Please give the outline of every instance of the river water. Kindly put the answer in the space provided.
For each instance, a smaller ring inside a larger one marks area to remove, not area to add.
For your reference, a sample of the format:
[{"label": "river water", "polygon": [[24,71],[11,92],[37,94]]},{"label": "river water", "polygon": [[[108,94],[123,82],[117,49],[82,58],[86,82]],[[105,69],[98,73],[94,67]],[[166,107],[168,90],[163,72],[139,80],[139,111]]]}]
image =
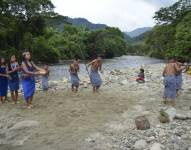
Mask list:
[{"label": "river water", "polygon": [[[155,64],[163,62],[162,60],[157,59],[144,56],[134,56],[126,55],[128,56],[117,57],[113,59],[107,59],[103,60],[103,70],[106,71],[110,71],[114,69],[125,69],[131,67],[139,67],[142,65],[151,64]],[[50,66],[50,80],[60,80],[64,78],[64,77],[69,78],[69,74],[68,72],[69,66],[69,62],[67,62],[63,64],[59,64]],[[80,64],[80,74],[84,75],[87,74],[87,73],[84,61],[81,63]]]}]

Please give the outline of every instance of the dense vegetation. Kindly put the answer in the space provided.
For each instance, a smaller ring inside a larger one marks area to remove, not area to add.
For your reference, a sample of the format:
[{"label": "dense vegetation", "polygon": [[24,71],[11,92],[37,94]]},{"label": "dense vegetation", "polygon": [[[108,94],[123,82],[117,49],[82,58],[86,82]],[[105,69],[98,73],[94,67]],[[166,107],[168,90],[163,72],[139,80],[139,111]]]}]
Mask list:
[{"label": "dense vegetation", "polygon": [[[122,32],[119,29],[107,27],[102,29],[96,30],[90,30],[84,27],[80,27],[74,26],[70,23],[67,22],[67,18],[54,13],[54,7],[50,0],[1,0],[0,3],[0,55],[7,58],[13,53],[20,57],[24,49],[28,49],[32,52],[33,58],[40,62],[48,62],[52,63],[57,62],[64,59],[72,59],[78,57],[84,59],[95,57],[97,54],[101,54],[108,58],[111,58],[115,56],[120,56],[126,53],[127,45]],[[62,21],[65,19],[63,29],[61,32],[55,25],[59,23],[59,21]]]},{"label": "dense vegetation", "polygon": [[139,54],[145,54],[155,57],[166,58],[164,57],[174,56],[182,60],[190,60],[191,58],[191,1],[189,0],[179,0],[179,1],[171,6],[166,8],[162,8],[157,12],[156,13],[154,17],[158,24],[154,27],[152,31],[145,33],[142,35],[134,39],[137,43],[133,45],[132,46],[131,51],[135,51]]},{"label": "dense vegetation", "polygon": [[[52,63],[67,59],[72,59],[76,57],[83,59],[87,59],[95,57],[98,54],[102,54],[105,58],[110,58],[128,53],[136,53],[142,55],[146,55],[163,58],[170,56],[175,56],[181,59],[188,60],[191,58],[191,4],[190,0],[180,0],[171,6],[166,8],[162,8],[155,14],[154,18],[157,22],[157,24],[152,30],[132,39],[132,38],[124,34],[117,28],[113,28],[102,25],[97,25],[92,27],[94,29],[81,26],[72,23],[70,19],[67,18],[54,13],[54,7],[51,0],[0,0],[0,57],[4,57],[9,58],[10,55],[14,53],[20,58],[24,49],[29,49],[32,53],[34,60],[41,62],[48,62]],[[92,26],[93,25],[84,20],[79,24],[87,24]],[[96,27],[99,26],[99,29],[95,30]]]}]

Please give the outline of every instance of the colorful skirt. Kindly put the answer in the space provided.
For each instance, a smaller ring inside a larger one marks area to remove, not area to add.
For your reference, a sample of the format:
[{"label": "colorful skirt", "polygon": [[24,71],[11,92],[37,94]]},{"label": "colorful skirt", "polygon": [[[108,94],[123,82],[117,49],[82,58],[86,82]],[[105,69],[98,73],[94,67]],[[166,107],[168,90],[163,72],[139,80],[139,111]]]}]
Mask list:
[{"label": "colorful skirt", "polygon": [[11,92],[16,91],[20,90],[19,89],[19,80],[9,80],[8,85],[9,83],[9,88]]},{"label": "colorful skirt", "polygon": [[70,77],[72,86],[79,86],[80,80],[77,74],[73,73],[70,73]]},{"label": "colorful skirt", "polygon": [[99,73],[98,72],[98,71],[91,70],[90,77],[91,83],[93,87],[97,87],[101,86],[102,82],[102,80]]},{"label": "colorful skirt", "polygon": [[176,84],[176,77],[174,76],[165,76],[164,79],[164,98],[166,98],[174,100],[176,99],[176,89],[177,91]]},{"label": "colorful skirt", "polygon": [[0,96],[2,97],[3,96],[7,96],[8,86],[8,79],[6,78],[1,78],[0,81]]},{"label": "colorful skirt", "polygon": [[22,85],[24,97],[27,102],[29,98],[30,98],[34,95],[35,91],[35,78],[33,77],[29,78],[27,78],[22,80]]},{"label": "colorful skirt", "polygon": [[180,90],[182,87],[182,73],[176,76],[176,86],[177,90]]}]

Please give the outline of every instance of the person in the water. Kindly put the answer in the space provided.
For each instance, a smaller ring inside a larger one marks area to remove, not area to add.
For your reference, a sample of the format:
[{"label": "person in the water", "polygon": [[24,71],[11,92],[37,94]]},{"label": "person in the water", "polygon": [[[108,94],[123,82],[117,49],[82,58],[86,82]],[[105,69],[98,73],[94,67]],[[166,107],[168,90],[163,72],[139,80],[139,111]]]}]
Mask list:
[{"label": "person in the water", "polygon": [[98,56],[98,57],[89,63],[88,66],[91,66],[90,79],[91,83],[93,87],[93,92],[96,93],[94,92],[99,92],[100,87],[102,83],[102,80],[100,76],[99,71],[102,73],[102,60],[100,56]]},{"label": "person in the water", "polygon": [[10,77],[9,81],[8,84],[9,82],[9,87],[11,94],[12,99],[15,105],[16,104],[18,103],[18,98],[19,82],[19,76],[18,72],[20,69],[18,62],[16,60],[16,56],[14,55],[12,55],[10,59],[10,64],[8,66],[8,73]]},{"label": "person in the water", "polygon": [[35,75],[42,75],[46,74],[46,71],[45,70],[38,67],[32,62],[31,55],[29,51],[27,51],[23,53],[22,72],[23,70],[22,79],[22,84],[24,97],[27,105],[27,108],[32,108],[33,104],[32,106],[33,97],[35,92]]}]

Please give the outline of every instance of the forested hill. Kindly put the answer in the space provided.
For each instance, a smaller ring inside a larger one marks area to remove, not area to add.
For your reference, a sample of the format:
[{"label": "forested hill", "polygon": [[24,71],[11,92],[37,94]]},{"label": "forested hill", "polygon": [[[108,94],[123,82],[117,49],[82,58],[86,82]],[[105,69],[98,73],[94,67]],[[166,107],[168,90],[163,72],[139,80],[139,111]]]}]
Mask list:
[{"label": "forested hill", "polygon": [[[107,27],[104,25],[96,25],[91,23],[84,19],[78,19],[78,21],[72,20],[68,18],[55,13],[54,10],[54,6],[50,0],[45,0],[41,1],[37,0],[33,0],[5,1],[5,0],[0,2],[0,57],[4,57],[8,60],[11,54],[16,54],[18,58],[21,58],[24,49],[28,49],[31,51],[34,61],[41,62],[45,62],[54,63],[60,60],[79,58],[84,59],[91,59],[95,57],[99,54],[103,55],[103,57],[110,58],[123,55],[127,53],[128,44],[125,39],[123,33],[117,28]],[[59,31],[58,28],[63,29]]]},{"label": "forested hill", "polygon": [[137,44],[132,45],[130,49],[130,50],[139,54],[149,55],[150,56],[164,58],[174,56],[181,60],[191,61],[191,1],[189,0],[180,0],[174,4],[170,7],[162,8],[157,12],[155,14],[154,18],[157,22],[157,25],[150,31],[141,35],[138,37],[136,37],[136,40]]},{"label": "forested hill", "polygon": [[145,27],[141,28],[138,28],[130,32],[125,32],[125,34],[132,38],[139,36],[142,34],[144,34],[144,33],[152,30],[152,27]]},{"label": "forested hill", "polygon": [[84,18],[71,18],[67,16],[63,16],[59,15],[58,14],[57,19],[50,19],[49,22],[51,25],[57,29],[59,30],[57,31],[62,31],[64,30],[64,26],[66,23],[79,27],[85,27],[90,30],[93,30],[104,29],[108,26],[104,24],[96,24],[92,23],[86,19]]}]

